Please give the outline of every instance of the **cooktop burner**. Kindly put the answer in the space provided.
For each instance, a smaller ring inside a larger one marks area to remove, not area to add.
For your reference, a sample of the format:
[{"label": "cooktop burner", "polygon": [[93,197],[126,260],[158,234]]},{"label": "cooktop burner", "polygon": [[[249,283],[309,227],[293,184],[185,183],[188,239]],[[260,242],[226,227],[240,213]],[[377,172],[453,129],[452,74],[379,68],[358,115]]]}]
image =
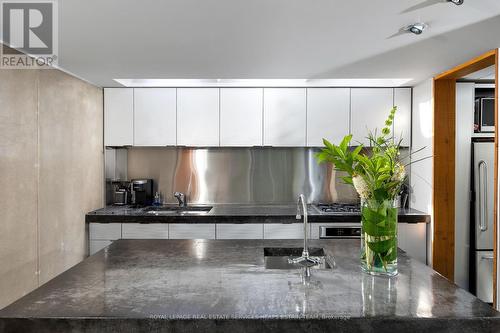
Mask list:
[{"label": "cooktop burner", "polygon": [[360,211],[360,205],[358,204],[352,204],[336,203],[333,203],[329,204],[319,204],[315,206],[322,212],[327,213],[359,213]]}]

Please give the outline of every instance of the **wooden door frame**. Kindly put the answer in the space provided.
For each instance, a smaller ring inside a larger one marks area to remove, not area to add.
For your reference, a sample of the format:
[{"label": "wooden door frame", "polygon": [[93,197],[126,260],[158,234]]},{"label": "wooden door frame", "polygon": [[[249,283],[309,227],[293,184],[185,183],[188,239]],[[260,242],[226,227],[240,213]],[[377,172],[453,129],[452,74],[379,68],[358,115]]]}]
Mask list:
[{"label": "wooden door frame", "polygon": [[498,166],[498,49],[495,49],[440,74],[434,77],[433,93],[434,97],[434,105],[433,118],[434,124],[433,147],[433,222],[432,261],[434,269],[449,279],[454,281],[455,229],[455,142],[456,98],[456,80],[477,71],[495,65],[495,150],[494,193],[495,197],[494,214],[494,302],[496,306],[497,263],[498,253],[497,244]]}]

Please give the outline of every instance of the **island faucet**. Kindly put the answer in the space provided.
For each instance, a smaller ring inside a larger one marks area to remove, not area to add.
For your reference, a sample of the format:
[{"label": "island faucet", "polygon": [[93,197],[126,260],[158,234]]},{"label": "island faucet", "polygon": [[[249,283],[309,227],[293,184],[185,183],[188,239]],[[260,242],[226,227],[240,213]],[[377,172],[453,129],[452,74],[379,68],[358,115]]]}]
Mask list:
[{"label": "island faucet", "polygon": [[308,267],[317,265],[321,263],[321,259],[317,257],[312,257],[309,255],[308,240],[308,217],[307,206],[304,195],[300,194],[298,198],[297,205],[297,210],[296,219],[299,220],[301,219],[301,206],[302,208],[302,212],[304,224],[304,239],[302,255],[300,258],[289,259],[289,262],[293,264],[299,264],[303,266]]},{"label": "island faucet", "polygon": [[177,198],[177,199],[179,203],[179,207],[187,207],[187,199],[185,194],[181,192],[174,192],[174,197]]}]

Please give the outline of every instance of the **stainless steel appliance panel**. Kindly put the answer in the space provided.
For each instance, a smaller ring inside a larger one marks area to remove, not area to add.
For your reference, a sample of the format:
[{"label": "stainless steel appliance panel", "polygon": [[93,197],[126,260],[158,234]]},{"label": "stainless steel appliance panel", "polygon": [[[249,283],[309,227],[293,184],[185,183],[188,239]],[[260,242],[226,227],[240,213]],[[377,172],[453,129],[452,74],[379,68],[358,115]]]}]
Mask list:
[{"label": "stainless steel appliance panel", "polygon": [[493,251],[476,251],[476,296],[483,301],[488,303],[492,303],[493,301]]},{"label": "stainless steel appliance panel", "polygon": [[494,184],[494,143],[490,142],[476,142],[473,144],[474,158],[474,178],[475,202],[475,238],[477,250],[489,250],[493,249],[493,234]]}]

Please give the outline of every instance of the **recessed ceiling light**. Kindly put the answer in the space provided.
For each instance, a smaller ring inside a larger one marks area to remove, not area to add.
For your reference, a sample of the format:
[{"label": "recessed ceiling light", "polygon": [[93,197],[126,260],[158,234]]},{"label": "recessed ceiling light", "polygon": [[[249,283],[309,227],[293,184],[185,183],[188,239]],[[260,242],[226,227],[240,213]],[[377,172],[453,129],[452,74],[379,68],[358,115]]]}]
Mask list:
[{"label": "recessed ceiling light", "polygon": [[452,3],[456,5],[462,5],[464,2],[464,0],[447,0],[447,1]]},{"label": "recessed ceiling light", "polygon": [[424,31],[428,26],[427,24],[423,23],[415,23],[408,26],[403,29],[404,31],[412,33],[416,35],[419,35],[423,33]]}]

